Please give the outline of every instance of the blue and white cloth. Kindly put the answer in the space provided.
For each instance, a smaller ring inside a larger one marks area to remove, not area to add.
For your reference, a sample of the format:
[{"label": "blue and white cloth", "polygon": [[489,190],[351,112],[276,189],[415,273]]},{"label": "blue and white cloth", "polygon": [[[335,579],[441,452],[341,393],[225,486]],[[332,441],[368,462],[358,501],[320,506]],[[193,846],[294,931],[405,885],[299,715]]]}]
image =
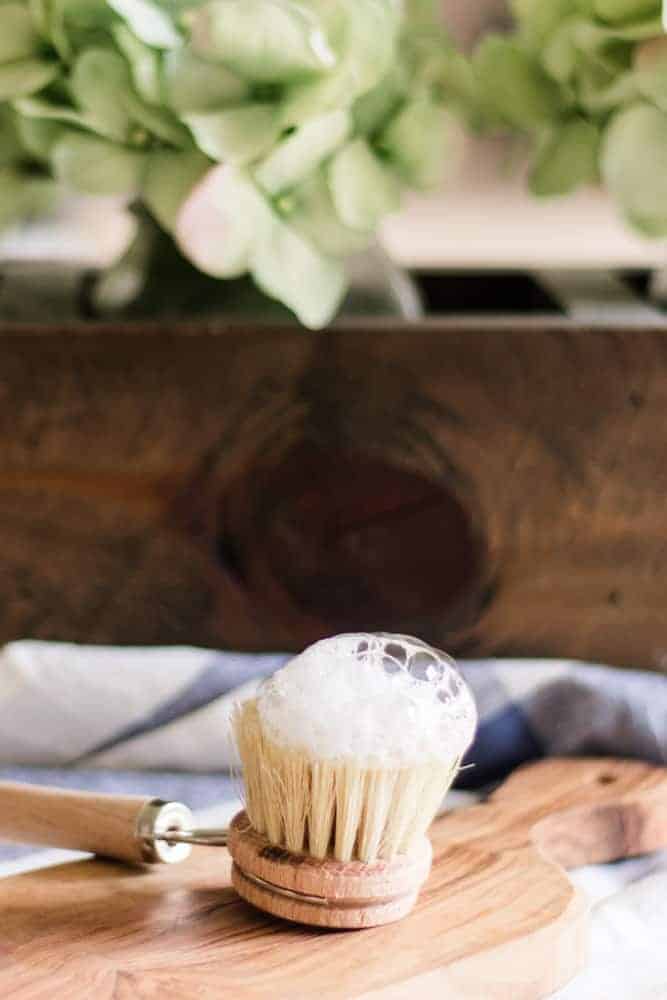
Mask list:
[{"label": "blue and white cloth", "polygon": [[[238,790],[230,773],[238,763],[230,733],[230,714],[235,703],[253,694],[260,682],[286,662],[286,654],[246,654],[181,647],[103,647],[20,640],[0,649],[0,780],[24,780],[73,787],[151,794],[184,800],[196,810],[235,798]],[[667,764],[667,678],[662,675],[613,669],[569,661],[539,660],[468,660],[458,664],[475,697],[480,717],[477,736],[458,781],[458,788],[479,789],[503,778],[519,764],[548,755],[618,755]]]},{"label": "blue and white cloth", "polygon": [[[239,700],[252,695],[260,681],[286,662],[285,654],[255,655],[181,647],[126,648],[25,641],[9,643],[0,652],[0,778],[104,791],[144,794],[187,802],[206,825],[224,824],[239,806],[239,787],[233,772],[238,762],[230,736],[230,711]],[[502,779],[517,765],[547,755],[616,755],[667,764],[667,677],[569,661],[505,660],[465,660],[458,665],[475,695],[480,718],[477,737],[458,780],[459,799]],[[594,899],[593,960],[587,973],[559,995],[561,1000],[667,1000],[667,855],[581,870],[574,877]],[[64,860],[72,853],[0,844],[0,876]],[[457,792],[447,801],[457,803]]]}]

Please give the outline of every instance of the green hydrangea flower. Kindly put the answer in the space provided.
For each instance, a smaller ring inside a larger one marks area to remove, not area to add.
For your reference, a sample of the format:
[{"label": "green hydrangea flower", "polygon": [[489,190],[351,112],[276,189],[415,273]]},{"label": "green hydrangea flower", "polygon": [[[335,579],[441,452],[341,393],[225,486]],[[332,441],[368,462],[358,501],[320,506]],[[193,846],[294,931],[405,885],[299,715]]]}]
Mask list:
[{"label": "green hydrangea flower", "polygon": [[0,228],[10,225],[27,217],[42,215],[50,210],[55,200],[55,186],[47,170],[30,148],[30,137],[23,134],[20,120],[10,107],[0,105]]},{"label": "green hydrangea flower", "polygon": [[667,235],[667,51],[663,6],[660,0],[512,0],[517,27],[510,34],[489,36],[480,43],[469,66],[472,82],[464,102],[467,111],[482,128],[509,128],[531,136],[535,152],[530,182],[534,192],[541,195],[565,194],[582,184],[603,180],[629,222],[650,236]]},{"label": "green hydrangea flower", "polygon": [[383,216],[397,209],[406,186],[425,187],[439,179],[445,125],[441,117],[443,66],[453,55],[429,0],[113,0],[0,0],[0,223],[30,207],[28,193],[54,178],[61,186],[88,194],[115,194],[140,202],[200,269],[224,279],[250,272],[260,287],[292,309],[305,325],[319,328],[333,317],[346,289],[344,257],[369,243]]}]

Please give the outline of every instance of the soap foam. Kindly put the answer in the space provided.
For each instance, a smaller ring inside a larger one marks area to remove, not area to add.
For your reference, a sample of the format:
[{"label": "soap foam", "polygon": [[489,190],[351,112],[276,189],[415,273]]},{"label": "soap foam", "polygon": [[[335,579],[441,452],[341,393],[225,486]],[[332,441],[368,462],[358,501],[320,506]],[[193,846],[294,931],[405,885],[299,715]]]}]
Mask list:
[{"label": "soap foam", "polygon": [[360,767],[407,767],[430,761],[448,761],[461,757],[471,742],[476,724],[476,711],[471,694],[449,657],[418,640],[403,636],[383,634],[350,634],[319,641],[290,661],[262,686],[257,701],[263,732],[275,745],[301,751],[314,760],[355,760]]}]

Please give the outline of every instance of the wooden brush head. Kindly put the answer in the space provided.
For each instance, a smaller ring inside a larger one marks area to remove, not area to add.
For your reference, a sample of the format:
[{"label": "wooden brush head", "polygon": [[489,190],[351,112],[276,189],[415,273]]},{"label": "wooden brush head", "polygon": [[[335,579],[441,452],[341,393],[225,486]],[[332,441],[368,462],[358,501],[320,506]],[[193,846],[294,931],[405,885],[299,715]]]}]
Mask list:
[{"label": "wooden brush head", "polygon": [[233,860],[232,885],[243,899],[260,909],[289,921],[333,929],[361,929],[397,921],[409,913],[416,902],[421,886],[430,872],[432,856],[430,841],[422,836],[408,853],[397,855],[390,860],[381,859],[366,863],[356,860],[342,862],[331,858],[317,859],[304,854],[293,853],[271,844],[267,838],[253,829],[246,814],[243,810],[232,820],[228,845]]}]

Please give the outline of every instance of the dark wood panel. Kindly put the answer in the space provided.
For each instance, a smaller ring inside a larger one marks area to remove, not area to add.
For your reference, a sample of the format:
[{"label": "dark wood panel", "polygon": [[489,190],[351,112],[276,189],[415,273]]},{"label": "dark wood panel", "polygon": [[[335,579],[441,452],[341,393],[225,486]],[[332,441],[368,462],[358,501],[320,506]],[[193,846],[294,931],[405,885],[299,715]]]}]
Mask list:
[{"label": "dark wood panel", "polygon": [[85,329],[0,328],[0,552],[0,640],[26,635],[102,642],[192,642],[258,649],[293,648],[329,631],[363,627],[411,630],[456,652],[577,656],[664,669],[667,662],[667,332],[655,330],[586,330],[556,320],[482,325],[432,321],[420,328],[374,323],[315,335],[294,329],[87,325]]}]

